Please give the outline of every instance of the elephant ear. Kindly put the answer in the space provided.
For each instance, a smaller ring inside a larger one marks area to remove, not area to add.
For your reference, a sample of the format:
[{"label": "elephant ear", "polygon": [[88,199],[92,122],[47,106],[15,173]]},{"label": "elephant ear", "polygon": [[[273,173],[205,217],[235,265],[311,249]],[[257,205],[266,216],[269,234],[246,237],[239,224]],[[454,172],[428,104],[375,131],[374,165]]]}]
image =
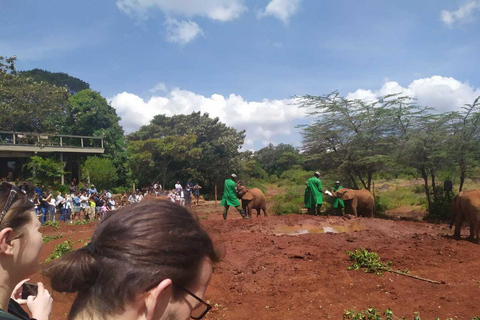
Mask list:
[{"label": "elephant ear", "polygon": [[250,190],[249,190],[242,196],[242,200],[247,200],[249,201],[254,199],[254,196]]},{"label": "elephant ear", "polygon": [[350,200],[354,198],[354,193],[350,191],[347,191],[343,193],[340,198],[343,200]]}]

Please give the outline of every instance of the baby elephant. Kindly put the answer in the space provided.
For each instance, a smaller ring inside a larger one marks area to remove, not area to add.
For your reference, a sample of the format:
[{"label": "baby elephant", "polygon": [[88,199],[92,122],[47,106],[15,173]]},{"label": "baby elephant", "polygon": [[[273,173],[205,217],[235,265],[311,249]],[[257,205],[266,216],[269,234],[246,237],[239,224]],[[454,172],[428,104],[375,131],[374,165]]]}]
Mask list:
[{"label": "baby elephant", "polygon": [[264,216],[267,216],[267,210],[266,199],[264,193],[260,189],[256,188],[249,189],[241,184],[237,184],[237,197],[242,200],[242,207],[248,216],[251,217],[252,215],[252,209],[255,209],[257,213],[257,217],[261,214],[260,210],[263,210]]}]

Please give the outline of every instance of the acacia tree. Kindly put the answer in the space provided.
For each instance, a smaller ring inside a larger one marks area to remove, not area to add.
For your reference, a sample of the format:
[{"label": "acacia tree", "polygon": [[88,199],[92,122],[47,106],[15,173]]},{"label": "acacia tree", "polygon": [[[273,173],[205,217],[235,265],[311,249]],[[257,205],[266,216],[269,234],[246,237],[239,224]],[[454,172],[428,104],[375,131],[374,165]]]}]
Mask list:
[{"label": "acacia tree", "polygon": [[453,123],[453,132],[448,142],[451,150],[450,154],[452,155],[459,170],[460,177],[459,192],[462,191],[467,174],[475,167],[475,159],[479,157],[480,141],[480,97],[479,95],[472,104],[466,104],[462,111],[453,113],[454,120]]},{"label": "acacia tree", "polygon": [[365,189],[370,190],[374,173],[385,168],[386,164],[393,161],[392,154],[399,136],[397,127],[394,119],[406,120],[404,114],[398,115],[399,110],[412,104],[407,96],[392,95],[384,96],[369,102],[356,99],[352,100],[340,96],[336,91],[322,96],[312,96],[308,95],[296,98],[300,107],[309,109],[307,114],[315,119],[312,125],[303,126],[302,134],[303,138],[303,145],[308,161],[318,162],[325,170],[338,169],[346,173],[355,189],[359,187],[358,180]]}]

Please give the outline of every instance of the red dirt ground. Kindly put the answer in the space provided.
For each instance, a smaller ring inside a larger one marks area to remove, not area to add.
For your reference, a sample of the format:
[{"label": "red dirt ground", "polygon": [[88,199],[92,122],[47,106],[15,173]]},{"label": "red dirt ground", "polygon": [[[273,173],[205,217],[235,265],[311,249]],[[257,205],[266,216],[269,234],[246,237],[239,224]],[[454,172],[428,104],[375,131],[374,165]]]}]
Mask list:
[{"label": "red dirt ground", "polygon": [[[344,309],[362,310],[371,306],[380,309],[391,308],[397,316],[412,319],[415,311],[419,312],[423,319],[443,318],[469,319],[480,314],[478,304],[480,289],[480,264],[477,260],[480,246],[464,240],[456,241],[444,235],[453,233],[446,226],[420,222],[398,221],[362,218],[318,217],[303,215],[256,217],[249,220],[242,220],[236,210],[231,209],[227,222],[222,220],[221,208],[209,204],[192,208],[216,243],[226,249],[226,256],[216,267],[206,297],[214,307],[206,319],[341,319]],[[393,261],[393,268],[410,270],[413,275],[445,282],[445,284],[434,284],[394,274],[387,273],[382,276],[347,270],[350,263],[346,251],[364,247],[379,253],[382,258]],[[84,226],[62,226],[58,231],[48,227],[42,230],[44,235],[63,234],[63,238],[51,242],[45,245],[41,255],[43,261],[53,250],[54,246],[70,237],[74,240],[89,239],[95,224]],[[281,231],[289,230],[286,226],[304,225],[300,228],[343,227],[363,230],[347,233],[312,233],[297,235],[277,235]],[[65,319],[71,303],[67,296],[56,293],[54,297],[54,309],[51,320]],[[38,273],[31,280],[40,280]],[[465,228],[462,235],[466,236],[469,231]]]}]

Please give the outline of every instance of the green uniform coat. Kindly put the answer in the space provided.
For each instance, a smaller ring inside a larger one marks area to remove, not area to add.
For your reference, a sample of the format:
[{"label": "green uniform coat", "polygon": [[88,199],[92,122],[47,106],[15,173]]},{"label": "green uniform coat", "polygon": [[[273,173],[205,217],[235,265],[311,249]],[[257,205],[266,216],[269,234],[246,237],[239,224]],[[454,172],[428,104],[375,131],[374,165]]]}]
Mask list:
[{"label": "green uniform coat", "polygon": [[306,187],[304,200],[306,209],[307,208],[314,208],[317,206],[315,205],[323,204],[322,189],[322,184],[320,179],[316,177],[311,177],[313,178],[308,179],[307,183],[307,187]]},{"label": "green uniform coat", "polygon": [[[336,198],[333,204],[333,208],[339,208],[337,207],[345,208],[345,206],[343,200],[339,198]],[[333,190],[335,192],[341,189],[343,189],[343,186],[338,186],[340,187],[334,187]]]},{"label": "green uniform coat", "polygon": [[236,196],[236,183],[230,178],[229,178],[225,180],[224,187],[224,191],[221,203],[221,207],[226,205],[235,207],[240,206],[240,202]]}]

